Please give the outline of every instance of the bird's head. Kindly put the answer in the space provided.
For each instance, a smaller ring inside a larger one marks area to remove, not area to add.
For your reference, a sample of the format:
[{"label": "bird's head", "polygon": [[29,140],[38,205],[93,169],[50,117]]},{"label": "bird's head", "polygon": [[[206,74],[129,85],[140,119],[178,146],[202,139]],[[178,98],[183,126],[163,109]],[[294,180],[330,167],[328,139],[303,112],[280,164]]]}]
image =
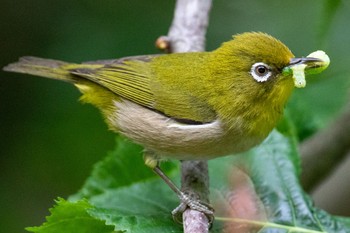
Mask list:
[{"label": "bird's head", "polygon": [[216,110],[224,121],[232,121],[238,116],[250,121],[251,129],[263,128],[261,134],[264,135],[274,127],[279,118],[282,114],[283,108],[291,93],[294,87],[304,87],[306,83],[305,80],[305,73],[318,73],[325,69],[329,63],[329,58],[324,52],[320,51],[315,52],[306,57],[300,58],[295,58],[289,48],[280,41],[271,36],[264,33],[254,32],[250,33],[245,33],[234,36],[232,40],[225,43],[216,50],[212,52],[208,64],[212,86],[216,91],[211,100]]},{"label": "bird's head", "polygon": [[[211,65],[212,71],[224,78],[226,86],[242,93],[253,95],[259,99],[263,99],[269,95],[274,98],[281,98],[284,103],[289,96],[293,87],[302,87],[306,86],[305,73],[318,73],[324,70],[329,64],[329,57],[322,51],[318,51],[311,54],[306,57],[296,58],[286,45],[277,39],[267,34],[259,32],[250,32],[233,36],[233,40],[226,42],[219,48],[213,52],[213,64]],[[275,96],[277,91],[279,96]]]}]

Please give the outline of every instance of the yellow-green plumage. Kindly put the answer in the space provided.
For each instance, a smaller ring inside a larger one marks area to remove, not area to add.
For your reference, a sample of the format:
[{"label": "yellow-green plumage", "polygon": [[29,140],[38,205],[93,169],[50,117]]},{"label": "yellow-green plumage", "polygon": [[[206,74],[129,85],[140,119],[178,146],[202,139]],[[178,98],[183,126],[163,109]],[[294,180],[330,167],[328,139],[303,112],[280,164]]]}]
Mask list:
[{"label": "yellow-green plumage", "polygon": [[[219,48],[211,52],[187,53],[133,57],[116,60],[100,61],[90,63],[76,64],[30,57],[26,57],[4,69],[10,71],[26,73],[71,82],[83,93],[82,101],[93,104],[101,110],[110,128],[121,133],[135,141],[159,156],[182,159],[191,159],[212,158],[249,149],[263,140],[277,123],[282,114],[284,106],[294,87],[292,75],[282,75],[283,68],[288,66],[294,56],[286,46],[276,39],[263,33],[244,33],[225,43]],[[258,63],[266,64],[270,75],[266,81],[258,81],[252,77],[253,66]]]},{"label": "yellow-green plumage", "polygon": [[283,108],[294,87],[305,87],[305,73],[319,73],[328,67],[330,59],[323,51],[317,51],[304,58],[295,58],[288,48],[278,40],[264,33],[244,33],[223,44],[220,48],[211,52],[186,53],[143,56],[76,64],[53,60],[31,57],[22,57],[19,62],[8,65],[4,70],[41,76],[68,82],[76,86],[82,93],[81,101],[95,105],[101,111],[110,129],[122,134],[145,147],[144,153],[145,163],[155,171],[175,192],[184,204],[193,209],[198,210],[210,216],[214,214],[212,209],[184,194],[167,178],[157,165],[160,159],[167,158],[186,160],[210,159],[247,150],[264,140],[283,114]]}]

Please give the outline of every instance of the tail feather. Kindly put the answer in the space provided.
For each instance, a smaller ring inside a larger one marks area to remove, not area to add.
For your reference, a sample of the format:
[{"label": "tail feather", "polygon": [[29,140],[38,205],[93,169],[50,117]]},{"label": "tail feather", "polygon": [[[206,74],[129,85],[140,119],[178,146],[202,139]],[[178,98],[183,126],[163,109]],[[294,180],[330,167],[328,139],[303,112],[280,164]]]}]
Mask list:
[{"label": "tail feather", "polygon": [[36,57],[29,56],[25,56],[20,58],[18,62],[10,64],[3,68],[4,71],[23,73],[44,77],[70,82],[74,82],[74,76],[70,74],[70,69],[77,68],[77,64],[68,63],[61,61],[49,59],[45,59]]}]

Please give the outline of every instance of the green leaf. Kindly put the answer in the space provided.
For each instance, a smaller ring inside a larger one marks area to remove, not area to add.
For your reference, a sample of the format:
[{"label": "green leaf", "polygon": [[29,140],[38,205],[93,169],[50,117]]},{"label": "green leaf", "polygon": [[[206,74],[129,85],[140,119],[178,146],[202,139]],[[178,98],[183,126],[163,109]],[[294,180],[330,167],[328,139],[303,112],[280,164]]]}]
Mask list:
[{"label": "green leaf", "polygon": [[118,188],[130,185],[136,182],[140,182],[149,178],[154,178],[155,174],[145,166],[142,157],[142,152],[143,148],[137,145],[122,137],[116,137],[116,147],[114,151],[110,153],[106,158],[95,165],[91,176],[87,180],[83,188],[75,195],[71,197],[71,200],[77,200],[83,198],[87,198],[105,192],[105,190]]},{"label": "green leaf", "polygon": [[[302,189],[299,183],[298,174],[294,161],[298,160],[298,156],[296,148],[295,140],[286,137],[276,131],[274,131],[265,141],[264,143],[255,149],[240,156],[224,158],[225,161],[212,161],[210,165],[211,169],[211,177],[215,177],[218,171],[224,171],[219,175],[223,177],[227,176],[229,170],[239,170],[248,176],[248,184],[252,185],[252,192],[256,195],[255,208],[260,210],[260,215],[265,217],[262,219],[243,219],[238,216],[225,216],[225,222],[244,222],[250,225],[264,227],[258,232],[314,232],[343,233],[350,232],[349,218],[341,218],[333,216],[315,207],[310,198]],[[220,190],[221,196],[234,196],[235,189],[231,190],[229,181],[225,191],[222,186],[216,188]],[[223,164],[231,164],[229,168],[223,169]],[[226,206],[230,207],[230,199],[225,202]]]},{"label": "green leaf", "polygon": [[[106,158],[95,165],[91,175],[86,181],[82,189],[76,194],[71,196],[69,200],[78,200],[84,198],[88,199],[103,193],[107,190],[118,190],[136,183],[143,183],[149,180],[158,180],[158,176],[149,169],[145,164],[142,156],[143,152],[143,148],[122,137],[116,137],[116,147],[114,151],[109,153],[109,154]],[[171,162],[164,162],[162,165],[162,169],[170,173],[178,171],[178,166]]]},{"label": "green leaf", "polygon": [[[178,200],[175,194],[144,164],[142,156],[142,148],[121,137],[117,137],[117,148],[102,161],[96,164],[91,176],[87,180],[83,188],[75,195],[70,198],[70,200],[78,200],[82,198],[86,198],[96,207],[89,210],[90,215],[98,219],[105,221],[109,224],[115,225],[115,230],[126,232],[182,232],[182,227],[174,222],[171,215],[171,211],[178,205]],[[168,175],[173,178],[176,171],[178,171],[178,166],[172,163],[167,162],[162,164],[163,170],[167,171]]]},{"label": "green leaf", "polygon": [[[300,187],[298,177],[299,171],[299,159],[294,138],[285,136],[275,130],[262,145],[244,154],[216,159],[209,162],[211,189],[211,199],[216,211],[217,218],[210,232],[220,232],[232,225],[241,229],[248,227],[246,232],[280,233],[285,232],[326,233],[343,233],[350,232],[350,219],[332,216],[312,205],[311,199]],[[83,216],[87,221],[107,227],[113,226],[113,231],[139,233],[182,232],[182,227],[173,221],[170,213],[178,204],[178,200],[175,194],[143,164],[141,153],[142,148],[118,137],[116,150],[95,166],[94,170],[79,193],[71,197],[73,203],[60,200],[58,204],[51,210],[52,214],[42,226],[27,229],[34,232],[47,232],[42,230],[48,228],[53,232],[70,232],[61,230],[64,225],[74,227],[75,232],[85,232],[90,225],[83,224],[78,216]],[[167,173],[171,178],[177,182],[179,176],[178,167],[171,163],[166,163]],[[105,232],[91,226],[88,232],[95,233]],[[291,135],[293,131],[288,131],[286,125],[284,134]]]},{"label": "green leaf", "polygon": [[109,226],[105,224],[105,221],[97,219],[92,217],[88,214],[88,210],[93,207],[86,200],[82,200],[74,203],[68,202],[61,198],[56,201],[56,205],[50,210],[51,216],[47,217],[46,221],[42,226],[36,227],[29,227],[25,229],[29,231],[37,233],[85,233],[91,232],[108,233],[115,232],[113,226]]}]

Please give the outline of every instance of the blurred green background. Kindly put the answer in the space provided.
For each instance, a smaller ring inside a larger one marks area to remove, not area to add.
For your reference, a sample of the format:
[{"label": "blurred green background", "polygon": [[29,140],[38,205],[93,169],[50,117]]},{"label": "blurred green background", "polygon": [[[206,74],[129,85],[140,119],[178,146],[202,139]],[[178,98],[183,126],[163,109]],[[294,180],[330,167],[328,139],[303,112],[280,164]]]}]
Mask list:
[{"label": "blurred green background", "polygon": [[[0,231],[9,233],[24,232],[24,227],[42,224],[56,196],[65,197],[76,192],[82,185],[89,174],[94,163],[100,160],[114,145],[114,136],[107,129],[98,111],[91,106],[78,103],[79,93],[74,87],[68,84],[46,79],[0,71]],[[154,47],[154,42],[158,36],[166,34],[172,19],[175,0],[154,0],[150,1],[134,0],[34,0],[0,0],[1,9],[0,20],[0,67],[17,60],[19,56],[30,55],[76,62],[120,57],[141,54],[159,53]],[[289,46],[296,56],[304,56],[318,49],[323,49],[330,55],[332,63],[328,71],[311,81],[305,90],[298,90],[290,104],[297,114],[307,108],[309,112],[315,112],[310,132],[316,128],[322,128],[341,110],[341,106],[347,101],[349,82],[350,29],[348,25],[350,17],[350,3],[345,1],[331,0],[264,0],[223,0],[214,2],[207,37],[207,50],[215,49],[222,42],[230,39],[232,34],[247,31],[262,31],[272,34]],[[326,206],[332,212],[340,214],[348,214],[343,207],[330,204]],[[345,180],[341,188],[345,190],[345,195],[349,196],[349,186]],[[320,194],[328,192],[322,191],[314,195],[320,200],[329,198]],[[338,188],[340,195],[332,194],[337,199],[344,202],[339,195],[344,196],[344,191]],[[340,176],[350,177],[349,169]],[[302,117],[296,116],[302,122]]]}]

